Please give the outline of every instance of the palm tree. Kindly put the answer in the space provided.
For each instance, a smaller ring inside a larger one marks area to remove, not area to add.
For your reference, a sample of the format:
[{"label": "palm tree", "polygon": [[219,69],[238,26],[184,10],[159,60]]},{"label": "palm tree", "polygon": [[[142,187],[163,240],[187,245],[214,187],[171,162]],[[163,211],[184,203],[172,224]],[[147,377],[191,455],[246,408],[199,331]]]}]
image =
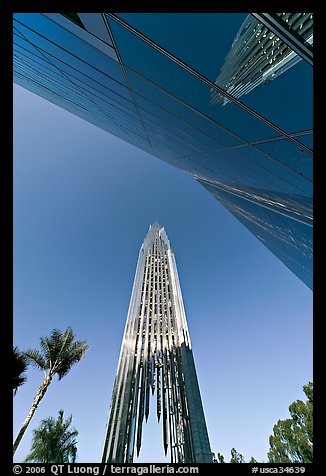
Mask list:
[{"label": "palm tree", "polygon": [[72,420],[72,416],[64,422],[63,419],[64,411],[60,409],[58,418],[56,421],[52,416],[42,421],[39,427],[33,431],[33,440],[31,450],[23,462],[46,463],[73,463],[76,461],[77,451],[77,443],[75,438],[78,434],[78,431],[74,428],[69,430]]},{"label": "palm tree", "polygon": [[26,357],[24,353],[20,352],[17,346],[16,345],[13,349],[13,387],[14,393],[15,395],[17,391],[20,386],[24,384],[26,380],[26,375],[25,377],[24,372],[26,372],[28,366],[28,362]]},{"label": "palm tree", "polygon": [[40,339],[41,351],[31,349],[24,352],[29,362],[33,364],[35,367],[44,371],[45,377],[36,394],[32,406],[14,443],[13,450],[14,454],[33,416],[36,409],[48,388],[55,374],[57,374],[59,381],[67,374],[73,365],[81,360],[89,347],[86,341],[74,341],[74,333],[69,326],[66,331],[63,333],[56,329],[53,330],[50,337],[44,337]]}]

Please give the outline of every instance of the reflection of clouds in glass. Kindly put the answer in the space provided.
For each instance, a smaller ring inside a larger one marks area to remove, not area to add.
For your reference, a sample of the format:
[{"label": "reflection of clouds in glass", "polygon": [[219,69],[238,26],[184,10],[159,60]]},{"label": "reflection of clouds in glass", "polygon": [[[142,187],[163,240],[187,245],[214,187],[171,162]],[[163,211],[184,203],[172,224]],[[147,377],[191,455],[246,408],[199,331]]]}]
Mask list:
[{"label": "reflection of clouds in glass", "polygon": [[212,180],[206,180],[200,177],[195,178],[208,190],[242,223],[256,236],[293,272],[312,290],[312,263],[313,247],[312,236],[313,232],[312,211],[312,202],[309,196],[281,193],[273,191],[250,188],[240,188],[231,184],[227,184]]},{"label": "reflection of clouds in glass", "polygon": [[250,189],[243,186],[240,187],[234,184],[220,182],[217,180],[210,180],[195,175],[194,177],[205,186],[215,187],[215,188],[228,193],[233,194],[257,205],[271,209],[274,213],[279,213],[291,219],[299,221],[305,225],[312,226],[313,213],[311,202],[306,198],[302,196],[290,194],[286,194],[281,192],[277,193],[273,191],[254,189]]}]

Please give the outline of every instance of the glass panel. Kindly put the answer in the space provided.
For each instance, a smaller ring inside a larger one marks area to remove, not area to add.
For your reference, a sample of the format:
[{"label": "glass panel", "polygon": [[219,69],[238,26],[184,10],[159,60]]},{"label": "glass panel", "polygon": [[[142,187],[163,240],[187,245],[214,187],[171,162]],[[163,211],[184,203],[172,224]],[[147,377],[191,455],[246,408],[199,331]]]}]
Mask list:
[{"label": "glass panel", "polygon": [[[118,16],[207,78],[238,98],[245,104],[286,131],[310,129],[312,124],[312,68],[289,48],[270,31],[249,14],[229,13],[211,13],[207,14],[189,13],[156,13],[152,14],[118,13]],[[239,106],[235,106],[213,89],[211,95],[211,107],[218,109],[214,116],[227,123],[229,114],[234,116]],[[298,31],[311,32],[312,28],[306,21],[300,30],[300,20],[296,17],[309,14],[285,14]],[[147,70],[142,69],[144,75],[148,76]],[[114,21],[109,24],[114,28]],[[122,47],[118,40],[118,48]],[[129,57],[127,64],[131,65]]]},{"label": "glass panel", "polygon": [[313,135],[311,132],[310,134],[304,135],[299,137],[300,142],[304,144],[309,147],[309,148],[313,150]]},{"label": "glass panel", "polygon": [[211,92],[210,87],[172,61],[111,20],[110,25],[123,63],[140,75],[136,79],[128,74],[133,89],[148,98],[148,85],[145,81],[145,78],[150,80],[151,82],[169,92],[186,103],[191,105],[200,112],[249,141],[270,137],[273,132],[271,128],[244,110],[231,103],[228,108],[214,107],[211,103]]},{"label": "glass panel", "polygon": [[197,153],[201,152],[201,149],[196,141],[191,136],[182,134],[182,132],[177,129],[173,130],[173,123],[167,127],[165,123],[163,124],[156,120],[153,121],[153,117],[149,114],[142,110],[141,115],[146,126],[147,132],[151,131],[151,136],[159,138],[162,140],[174,150],[179,150],[179,154],[183,156]]},{"label": "glass panel", "polygon": [[[301,149],[294,144],[286,140],[280,140],[263,144],[259,144],[256,148],[263,151],[267,152],[271,157],[274,157],[281,161],[282,163],[292,169],[295,174],[299,177],[307,178],[311,182],[313,178],[312,176],[313,170],[313,159],[312,155]],[[298,139],[301,140],[302,136]]]},{"label": "glass panel", "polygon": [[212,81],[216,80],[216,72],[223,63],[231,45],[241,25],[247,16],[247,13],[125,13],[116,13],[116,15],[177,57]]},{"label": "glass panel", "polygon": [[23,66],[19,65],[15,68],[15,81],[19,84],[77,115],[119,136],[123,135],[125,139],[130,141],[133,132],[143,138],[143,127],[138,117],[130,118],[130,114],[128,115],[117,107],[107,107],[104,101],[97,101],[95,97],[89,92],[85,96],[85,90],[78,91],[76,88],[72,88],[70,83],[61,78],[59,82],[49,76],[43,77],[39,72],[34,76],[29,70],[27,75]]},{"label": "glass panel", "polygon": [[279,161],[271,160],[271,157],[250,147],[244,147],[240,149],[220,151],[212,154],[205,154],[191,157],[188,161],[188,170],[193,173],[192,164],[195,163],[201,166],[201,176],[230,184],[234,188],[255,187],[259,190],[267,190],[285,193],[292,193],[309,195],[311,192],[311,183],[282,165]]},{"label": "glass panel", "polygon": [[[116,61],[100,52],[69,32],[65,30],[55,23],[39,14],[14,14],[19,20],[14,20],[14,32],[33,45],[36,50],[40,49],[54,56],[60,58],[67,63],[79,69],[88,70],[100,80],[104,81],[107,76],[115,79],[122,84],[125,84],[124,78],[119,65]],[[26,23],[28,27],[24,26],[23,21],[27,15]],[[46,29],[49,25],[49,31]],[[44,37],[39,34],[43,33]]]},{"label": "glass panel", "polygon": [[86,58],[95,66],[103,70],[105,69],[107,56],[67,30],[43,15],[39,13],[19,13],[14,15],[15,21],[19,24],[26,24],[32,30],[38,32],[39,35],[43,36],[55,44],[69,46],[69,50],[72,54]]},{"label": "glass panel", "polygon": [[[24,74],[47,87],[51,86],[53,80],[55,80],[57,88],[61,89],[63,94],[64,85],[68,84],[69,91],[67,97],[71,97],[78,91],[82,92],[103,110],[107,110],[116,117],[122,116],[127,123],[131,117],[133,122],[139,122],[139,116],[136,111],[134,104],[109,89],[104,87],[90,78],[78,71],[70,68],[61,64],[60,69],[50,63],[44,61],[44,55],[41,59],[34,54],[15,45],[14,61],[15,71]],[[83,98],[82,102],[85,107],[85,101]],[[64,76],[60,73],[64,71]]]},{"label": "glass panel", "polygon": [[223,148],[225,147],[205,130],[203,130],[198,127],[192,122],[187,122],[179,116],[172,114],[161,107],[142,97],[137,94],[134,95],[140,111],[141,116],[145,110],[150,121],[158,125],[165,130],[171,131],[181,139],[183,139],[189,143],[193,142],[193,146],[201,152],[218,148]]},{"label": "glass panel", "polygon": [[[100,52],[47,18],[40,14],[16,14],[15,18],[14,35],[14,63],[15,69],[14,76],[18,83],[57,104],[101,127],[132,142],[146,141],[145,149],[148,150],[148,140],[144,133],[144,128],[125,82],[123,74],[118,63]],[[22,25],[24,21],[28,22],[28,26]]]},{"label": "glass panel", "polygon": [[245,141],[231,131],[226,130],[209,116],[195,109],[192,103],[189,104],[182,99],[175,96],[168,90],[163,89],[126,67],[126,71],[138,104],[139,96],[148,103],[152,103],[159,108],[165,110],[166,114],[174,116],[187,123],[210,136],[215,142],[217,146],[223,147],[243,144]]},{"label": "glass panel", "polygon": [[[313,89],[313,82],[312,69],[305,61],[301,60],[299,62],[274,80],[255,88],[246,95],[242,95],[239,99],[247,105],[286,131],[311,129],[313,121],[312,99]],[[230,107],[228,103],[224,108]]]}]

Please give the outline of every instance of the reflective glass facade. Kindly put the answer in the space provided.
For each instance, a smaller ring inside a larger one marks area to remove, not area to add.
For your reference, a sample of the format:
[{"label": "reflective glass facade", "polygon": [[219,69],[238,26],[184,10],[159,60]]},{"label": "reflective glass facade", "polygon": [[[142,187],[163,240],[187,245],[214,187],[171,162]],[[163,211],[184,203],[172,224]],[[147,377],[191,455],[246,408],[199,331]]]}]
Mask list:
[{"label": "reflective glass facade", "polygon": [[[290,269],[308,286],[312,289],[312,65],[291,49],[292,66],[276,78],[237,98],[215,82],[236,37],[248,14],[240,13],[184,13],[78,14],[69,18],[61,14],[14,14],[14,78],[16,83],[165,161],[189,173],[207,189]],[[228,102],[224,108],[212,101],[212,93],[222,95]],[[283,20],[286,14],[273,14]],[[295,35],[289,26],[289,35]]]},{"label": "reflective glass facade", "polygon": [[[272,32],[263,24],[249,15],[241,27],[226,58],[216,83],[237,98],[252,91],[254,88],[273,80],[300,61],[301,57],[286,44],[277,34]],[[294,34],[300,33],[306,43],[313,44],[313,13],[282,13],[277,15],[292,29]],[[212,92],[212,103],[225,105],[231,101],[214,90]]]}]

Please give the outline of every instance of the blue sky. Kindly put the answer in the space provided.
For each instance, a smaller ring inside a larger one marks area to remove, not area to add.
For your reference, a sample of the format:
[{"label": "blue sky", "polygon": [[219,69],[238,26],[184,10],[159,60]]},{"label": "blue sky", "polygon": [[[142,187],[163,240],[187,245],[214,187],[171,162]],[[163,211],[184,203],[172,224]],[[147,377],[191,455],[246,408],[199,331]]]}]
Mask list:
[{"label": "blue sky", "polygon": [[[14,342],[21,350],[39,347],[39,338],[49,334],[53,328],[65,329],[71,325],[78,339],[88,339],[90,349],[83,360],[61,381],[54,380],[36,412],[15,456],[15,461],[22,461],[30,449],[32,432],[43,418],[56,415],[63,408],[66,416],[73,415],[73,424],[78,430],[78,462],[98,462],[101,458],[112,390],[139,249],[150,224],[157,220],[165,227],[175,253],[207,423],[212,451],[222,453],[228,461],[231,448],[235,447],[248,461],[252,455],[259,461],[267,461],[268,439],[277,420],[288,417],[288,406],[293,401],[304,397],[302,386],[312,379],[312,292],[189,175],[149,155],[15,85],[14,90]],[[28,380],[14,398],[14,437],[18,433],[43,377],[42,373],[30,368],[27,374]],[[163,462],[161,430],[153,413],[145,429],[140,461]]]}]

